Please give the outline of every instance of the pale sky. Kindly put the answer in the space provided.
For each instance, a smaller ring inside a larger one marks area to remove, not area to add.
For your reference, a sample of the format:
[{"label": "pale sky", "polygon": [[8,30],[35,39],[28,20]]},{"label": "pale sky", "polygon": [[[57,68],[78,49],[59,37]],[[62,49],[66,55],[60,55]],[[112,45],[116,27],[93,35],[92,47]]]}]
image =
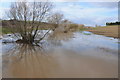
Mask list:
[{"label": "pale sky", "polygon": [[[59,12],[63,14],[64,14],[65,18],[75,23],[87,25],[85,26],[95,26],[96,24],[99,25],[105,25],[106,22],[113,22],[118,21],[118,2],[109,2],[111,1],[107,2],[89,2],[85,1],[87,2],[74,1],[70,1],[68,2],[67,0],[65,1],[61,1],[60,3],[60,0],[59,1],[55,2],[57,1],[54,2],[55,8],[54,6],[53,12]],[[0,3],[0,17],[4,18],[3,15],[5,15],[5,10],[9,10],[10,2],[4,1]]]}]

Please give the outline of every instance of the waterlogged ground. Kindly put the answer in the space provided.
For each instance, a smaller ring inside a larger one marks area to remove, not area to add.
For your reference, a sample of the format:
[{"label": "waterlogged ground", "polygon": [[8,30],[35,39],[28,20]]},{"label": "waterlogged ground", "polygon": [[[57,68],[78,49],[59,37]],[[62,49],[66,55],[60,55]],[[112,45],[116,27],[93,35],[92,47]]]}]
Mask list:
[{"label": "waterlogged ground", "polygon": [[76,32],[72,33],[55,33],[51,35],[51,37],[46,40],[43,41],[39,44],[41,45],[40,47],[36,46],[32,46],[25,44],[8,43],[6,44],[2,43],[2,67],[3,73],[2,71],[2,76],[6,78],[69,78],[117,78],[118,76],[118,39],[97,35],[87,32]]}]

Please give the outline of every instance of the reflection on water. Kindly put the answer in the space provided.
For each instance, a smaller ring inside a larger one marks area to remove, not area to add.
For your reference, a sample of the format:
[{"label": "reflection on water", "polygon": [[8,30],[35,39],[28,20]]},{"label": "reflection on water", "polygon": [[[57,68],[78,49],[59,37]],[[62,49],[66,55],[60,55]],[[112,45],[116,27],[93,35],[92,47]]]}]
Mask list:
[{"label": "reflection on water", "polygon": [[58,32],[58,30],[56,33],[56,31],[50,35],[48,39],[48,43],[49,41],[52,45],[56,45],[60,46],[61,45],[62,47],[62,41],[66,41],[70,40],[73,36],[73,33],[71,32],[66,33],[62,32]]},{"label": "reflection on water", "polygon": [[3,53],[2,54],[3,58],[2,63],[3,77],[8,78],[55,78],[64,78],[68,77],[75,78],[73,77],[80,78],[117,78],[118,76],[118,69],[117,58],[118,52],[116,40],[117,39],[111,40],[107,37],[92,34],[90,35],[85,35],[82,33],[77,32],[75,33],[56,33],[58,32],[54,33],[46,40],[40,43],[40,46],[33,46],[26,44],[15,44],[17,43],[2,44]]},{"label": "reflection on water", "polygon": [[46,53],[44,51],[42,48],[42,47],[35,46],[31,46],[26,44],[27,45],[19,45],[19,48],[17,45],[16,48],[8,53],[9,54],[3,55],[3,77],[46,77],[45,75],[47,71],[48,74],[50,70],[51,71],[53,68],[55,71],[55,66],[57,65],[56,60],[53,60],[55,59],[51,57],[53,56],[50,56]]}]

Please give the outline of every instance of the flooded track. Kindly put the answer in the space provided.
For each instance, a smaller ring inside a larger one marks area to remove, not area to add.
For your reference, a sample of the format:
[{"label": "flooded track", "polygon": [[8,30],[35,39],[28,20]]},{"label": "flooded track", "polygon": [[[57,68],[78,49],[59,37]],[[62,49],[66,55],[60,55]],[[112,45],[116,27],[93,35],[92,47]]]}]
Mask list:
[{"label": "flooded track", "polygon": [[39,44],[42,46],[34,46],[12,43],[2,44],[2,71],[2,77],[7,78],[117,78],[118,76],[118,41],[119,40],[108,37],[106,37],[89,33],[90,35],[83,34],[86,32],[77,32],[73,33],[68,33],[54,34],[47,40],[45,40],[41,43]]}]

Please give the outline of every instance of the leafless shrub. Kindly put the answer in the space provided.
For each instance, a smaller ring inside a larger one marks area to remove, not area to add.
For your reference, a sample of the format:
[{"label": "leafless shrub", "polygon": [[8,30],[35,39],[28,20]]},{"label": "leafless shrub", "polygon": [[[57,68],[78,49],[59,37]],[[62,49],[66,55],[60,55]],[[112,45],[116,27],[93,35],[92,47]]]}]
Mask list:
[{"label": "leafless shrub", "polygon": [[[39,27],[40,28],[44,26],[41,26],[41,23],[45,21],[46,17],[49,15],[51,8],[52,10],[53,4],[50,2],[26,2],[28,1],[24,2],[23,1],[19,2],[16,2],[12,3],[10,9],[7,14],[10,20],[8,23],[10,28],[11,28],[11,32],[15,34],[15,33],[19,33],[20,35],[21,38],[22,36],[21,42],[29,43],[31,44],[36,41],[35,38],[36,40],[39,31]],[[36,43],[42,40],[47,34],[51,29],[51,28],[49,29],[48,27],[48,31],[39,37],[39,40],[38,38]],[[17,34],[16,36],[18,36]]]},{"label": "leafless shrub", "polygon": [[63,14],[57,13],[55,13],[53,14],[52,15],[48,17],[48,23],[50,23],[54,25],[53,31],[60,26],[60,23],[61,25],[64,17]]}]

